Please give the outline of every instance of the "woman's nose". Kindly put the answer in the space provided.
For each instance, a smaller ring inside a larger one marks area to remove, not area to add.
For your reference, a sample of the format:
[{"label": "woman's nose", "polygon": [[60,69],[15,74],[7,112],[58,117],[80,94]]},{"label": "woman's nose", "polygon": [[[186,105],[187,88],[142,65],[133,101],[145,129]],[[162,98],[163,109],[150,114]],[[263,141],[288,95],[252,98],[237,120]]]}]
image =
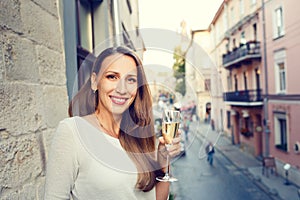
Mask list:
[{"label": "woman's nose", "polygon": [[127,89],[125,80],[123,77],[118,83],[116,87],[116,91],[121,94],[125,94]]}]

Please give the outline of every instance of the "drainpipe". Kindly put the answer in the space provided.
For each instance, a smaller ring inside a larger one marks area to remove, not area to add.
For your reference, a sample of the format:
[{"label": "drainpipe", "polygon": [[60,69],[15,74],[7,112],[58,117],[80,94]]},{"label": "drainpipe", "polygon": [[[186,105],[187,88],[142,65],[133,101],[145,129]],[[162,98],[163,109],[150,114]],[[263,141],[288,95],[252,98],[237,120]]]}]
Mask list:
[{"label": "drainpipe", "polygon": [[264,54],[263,58],[264,66],[264,72],[265,86],[264,91],[265,89],[264,102],[264,120],[263,120],[265,136],[265,150],[264,155],[265,157],[269,156],[269,137],[270,133],[269,126],[268,105],[268,77],[267,58],[266,37],[266,33],[265,14],[265,4],[264,0],[262,0],[262,15],[263,41],[263,48]]},{"label": "drainpipe", "polygon": [[114,26],[115,34],[114,32],[116,40],[114,41],[116,46],[119,46],[121,43],[121,33],[120,22],[120,18],[119,1],[117,0],[113,0],[113,9],[114,15],[113,13],[114,21]]}]

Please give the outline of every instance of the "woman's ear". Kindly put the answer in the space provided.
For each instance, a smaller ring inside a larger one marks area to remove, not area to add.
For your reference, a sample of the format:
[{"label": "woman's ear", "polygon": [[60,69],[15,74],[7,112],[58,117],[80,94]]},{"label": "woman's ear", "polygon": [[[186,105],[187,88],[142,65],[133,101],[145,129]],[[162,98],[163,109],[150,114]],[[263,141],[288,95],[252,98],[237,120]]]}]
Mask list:
[{"label": "woman's ear", "polygon": [[98,90],[97,89],[97,76],[95,72],[93,72],[91,76],[91,89],[94,91]]}]

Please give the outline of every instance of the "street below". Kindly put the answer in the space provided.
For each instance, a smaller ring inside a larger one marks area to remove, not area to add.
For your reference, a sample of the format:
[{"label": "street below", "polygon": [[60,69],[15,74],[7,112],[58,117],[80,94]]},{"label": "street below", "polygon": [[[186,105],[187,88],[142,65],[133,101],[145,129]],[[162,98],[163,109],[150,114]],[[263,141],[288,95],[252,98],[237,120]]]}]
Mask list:
[{"label": "street below", "polygon": [[217,150],[214,156],[213,166],[210,166],[206,159],[205,154],[201,153],[203,149],[203,142],[190,131],[188,141],[185,142],[186,148],[186,154],[174,159],[171,165],[171,173],[179,180],[171,184],[171,192],[176,200],[213,200],[222,199],[239,200],[243,199],[256,200],[271,200],[271,198],[250,179],[243,170],[238,168],[222,154]]}]

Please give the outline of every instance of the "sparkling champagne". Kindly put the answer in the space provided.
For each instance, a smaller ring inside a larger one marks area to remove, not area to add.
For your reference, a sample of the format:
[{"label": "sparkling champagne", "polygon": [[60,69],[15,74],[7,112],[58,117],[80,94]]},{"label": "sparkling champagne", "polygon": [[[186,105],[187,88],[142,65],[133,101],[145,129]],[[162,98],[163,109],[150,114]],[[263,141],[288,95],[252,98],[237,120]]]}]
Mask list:
[{"label": "sparkling champagne", "polygon": [[164,139],[166,142],[166,144],[172,144],[172,141],[176,134],[178,130],[179,126],[179,122],[163,122],[162,127],[162,134],[164,138]]}]

